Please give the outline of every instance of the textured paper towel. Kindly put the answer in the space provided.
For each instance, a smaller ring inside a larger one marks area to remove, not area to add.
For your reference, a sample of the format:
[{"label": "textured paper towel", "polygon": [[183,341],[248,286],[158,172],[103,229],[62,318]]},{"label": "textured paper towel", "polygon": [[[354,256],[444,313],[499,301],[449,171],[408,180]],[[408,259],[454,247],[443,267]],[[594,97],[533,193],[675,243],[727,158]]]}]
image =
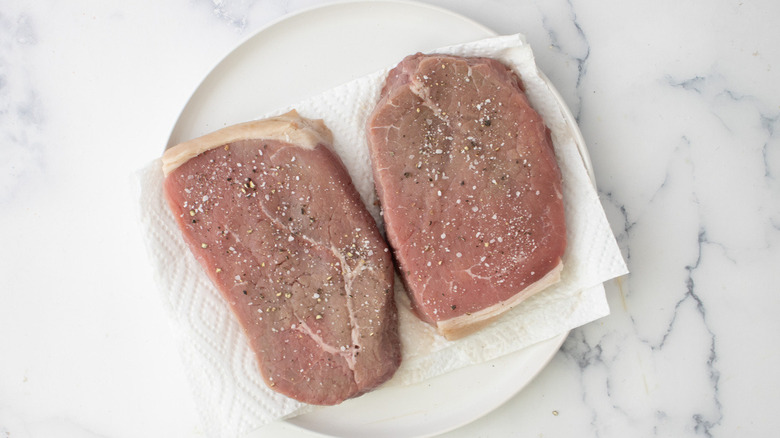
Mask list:
[{"label": "textured paper towel", "polygon": [[[575,142],[575,128],[568,124],[554,93],[537,71],[531,49],[519,34],[444,48],[436,52],[468,56],[489,56],[512,66],[524,81],[528,98],[550,128],[562,173],[568,244],[561,283],[529,299],[490,326],[473,335],[457,341],[446,341],[412,314],[400,281],[396,282],[397,301],[399,305],[404,360],[396,375],[387,385],[409,385],[472,364],[486,361],[550,338],[604,316],[609,312],[601,285],[606,280],[625,274],[627,270]],[[181,353],[207,433],[212,436],[239,436],[269,422],[305,411],[306,406],[272,391],[264,385],[245,337],[229,309],[187,248],[163,199],[161,163],[157,160],[139,173],[141,218],[157,281],[179,342]],[[375,196],[365,135],[365,121],[377,101],[387,69],[332,89],[306,101],[261,117],[279,114],[295,107],[304,117],[322,118],[334,134],[334,147],[346,165],[358,190],[373,216],[381,225],[381,218],[374,204]]]}]

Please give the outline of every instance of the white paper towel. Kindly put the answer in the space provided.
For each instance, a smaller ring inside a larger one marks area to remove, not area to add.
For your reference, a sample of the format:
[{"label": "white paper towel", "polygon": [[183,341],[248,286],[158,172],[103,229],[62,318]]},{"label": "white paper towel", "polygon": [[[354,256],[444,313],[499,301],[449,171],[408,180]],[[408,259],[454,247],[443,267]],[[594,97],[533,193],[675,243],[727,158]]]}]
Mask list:
[{"label": "white paper towel", "polygon": [[[483,362],[566,332],[571,329],[607,315],[609,311],[601,285],[604,281],[625,274],[627,270],[575,142],[575,127],[568,124],[554,93],[538,72],[530,48],[519,34],[444,48],[436,52],[467,56],[487,56],[497,59],[514,68],[523,80],[529,100],[550,127],[562,175],[568,242],[561,283],[527,300],[493,324],[473,335],[457,341],[447,341],[412,314],[400,281],[396,282],[403,348],[403,364],[388,385],[409,385],[472,364]],[[306,411],[305,405],[271,391],[262,381],[253,355],[239,325],[215,288],[188,249],[162,196],[162,174],[158,159],[139,173],[141,218],[158,285],[180,345],[180,350],[207,433],[211,436],[237,437],[272,421]],[[381,223],[378,208],[374,206],[375,195],[365,134],[365,121],[377,101],[387,69],[330,90],[320,95],[263,117],[282,113],[295,107],[303,117],[323,119],[334,135],[334,148],[343,160],[372,215]]]}]

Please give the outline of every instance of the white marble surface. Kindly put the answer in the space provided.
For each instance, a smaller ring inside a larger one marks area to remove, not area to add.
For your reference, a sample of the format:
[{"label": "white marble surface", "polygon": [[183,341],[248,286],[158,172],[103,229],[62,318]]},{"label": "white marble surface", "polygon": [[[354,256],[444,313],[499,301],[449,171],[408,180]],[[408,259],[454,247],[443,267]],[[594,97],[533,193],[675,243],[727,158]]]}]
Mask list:
[{"label": "white marble surface", "polygon": [[[600,195],[632,274],[606,287],[613,315],[574,331],[550,364],[528,387],[492,414],[444,436],[452,437],[578,436],[583,437],[665,436],[688,437],[774,436],[780,428],[780,376],[775,370],[780,354],[774,338],[780,331],[780,101],[779,3],[775,1],[603,1],[561,0],[461,2],[438,0],[431,2],[472,18],[502,34],[524,32],[536,51],[537,60],[578,117],[594,166]],[[183,104],[208,70],[236,44],[279,16],[324,2],[316,0],[219,0],[26,2],[9,0],[0,9],[0,437],[203,437],[167,323],[156,295],[134,217],[130,175],[160,151]],[[268,436],[312,436],[282,424]]]}]

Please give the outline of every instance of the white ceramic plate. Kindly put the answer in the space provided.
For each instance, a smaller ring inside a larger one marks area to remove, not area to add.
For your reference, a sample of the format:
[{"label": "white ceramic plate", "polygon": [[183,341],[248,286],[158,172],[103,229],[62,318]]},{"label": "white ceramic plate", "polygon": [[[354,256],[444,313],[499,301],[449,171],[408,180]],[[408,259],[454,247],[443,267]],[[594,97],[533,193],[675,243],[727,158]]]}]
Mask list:
[{"label": "white ceramic plate", "polygon": [[[393,64],[408,54],[497,35],[493,31],[469,19],[442,9],[415,3],[391,1],[337,3],[306,10],[279,20],[249,38],[230,53],[207,75],[183,109],[168,141],[170,146],[228,125],[256,118],[260,115],[305,99],[322,91]],[[564,334],[490,362],[465,368],[414,386],[399,388],[385,388],[334,407],[322,408],[289,420],[288,424],[311,431],[339,437],[418,437],[439,434],[471,422],[495,409],[527,385],[546,365],[566,338]],[[577,140],[586,168],[592,169],[581,136]],[[563,100],[557,97],[565,115],[576,126]]]}]

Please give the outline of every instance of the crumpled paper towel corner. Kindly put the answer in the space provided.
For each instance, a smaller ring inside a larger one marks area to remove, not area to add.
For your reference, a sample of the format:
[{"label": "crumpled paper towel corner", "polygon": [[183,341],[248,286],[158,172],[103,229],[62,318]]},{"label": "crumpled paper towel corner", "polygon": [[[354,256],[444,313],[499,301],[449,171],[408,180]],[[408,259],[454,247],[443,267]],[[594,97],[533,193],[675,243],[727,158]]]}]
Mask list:
[{"label": "crumpled paper towel corner", "polygon": [[[413,315],[400,282],[396,282],[403,348],[403,363],[389,385],[410,385],[473,364],[484,362],[565,333],[609,313],[602,282],[628,273],[578,148],[576,130],[566,118],[555,93],[537,70],[531,49],[521,35],[509,35],[439,49],[434,52],[466,56],[485,56],[497,59],[514,68],[523,80],[529,100],[550,128],[562,173],[568,244],[561,282],[529,299],[480,332],[457,341],[447,341]],[[215,437],[239,437],[273,421],[306,412],[310,407],[272,391],[262,381],[255,358],[238,323],[187,247],[163,198],[162,192],[163,176],[158,159],[138,173],[140,220],[161,298],[170,318],[179,349],[207,435]],[[378,208],[374,206],[375,194],[364,130],[366,119],[378,98],[388,68],[345,84],[290,107],[262,117],[279,114],[295,107],[303,117],[323,119],[334,135],[334,147],[352,176],[355,185],[375,219],[382,224]]]}]

